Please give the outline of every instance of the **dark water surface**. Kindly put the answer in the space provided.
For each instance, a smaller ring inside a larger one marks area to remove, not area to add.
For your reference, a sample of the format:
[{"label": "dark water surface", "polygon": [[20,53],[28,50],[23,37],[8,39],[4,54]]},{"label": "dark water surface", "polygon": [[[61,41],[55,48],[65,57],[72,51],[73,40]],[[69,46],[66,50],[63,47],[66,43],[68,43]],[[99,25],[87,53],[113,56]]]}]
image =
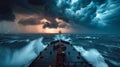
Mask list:
[{"label": "dark water surface", "polygon": [[[53,41],[56,34],[1,34],[0,37],[0,67],[2,66],[7,67],[9,66],[14,67],[12,66],[16,67],[27,66],[26,64],[29,64],[28,60],[30,61],[34,59],[28,59],[31,58],[35,58],[37,55],[34,54],[34,52],[32,52],[32,50],[34,51],[36,48],[37,47],[33,48],[35,46],[30,46],[32,47],[28,46],[31,45],[31,42],[35,42],[33,41],[42,37],[44,38],[40,43],[42,42],[42,44],[47,44],[52,41]],[[91,48],[97,49],[100,53],[105,59],[106,63],[110,66],[108,67],[120,67],[120,36],[118,35],[90,35],[74,34],[65,34],[63,35],[71,39],[72,44],[75,45],[81,46],[85,48],[86,50],[93,49]],[[28,52],[30,52],[30,53],[28,57]],[[27,52],[26,52],[24,51],[29,51]],[[24,59],[24,63],[23,61]]]}]

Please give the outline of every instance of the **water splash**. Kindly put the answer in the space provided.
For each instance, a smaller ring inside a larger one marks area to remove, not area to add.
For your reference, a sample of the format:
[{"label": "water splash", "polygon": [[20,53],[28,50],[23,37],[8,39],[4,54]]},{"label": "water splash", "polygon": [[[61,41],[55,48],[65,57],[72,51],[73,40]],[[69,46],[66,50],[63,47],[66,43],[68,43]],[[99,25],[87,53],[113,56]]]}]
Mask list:
[{"label": "water splash", "polygon": [[120,67],[120,62],[117,62],[113,60],[109,59],[107,59],[109,62],[117,67]]},{"label": "water splash", "polygon": [[95,67],[107,67],[109,66],[105,63],[104,58],[96,49],[85,50],[83,47],[77,46],[72,46],[79,52],[80,52],[83,58]]},{"label": "water splash", "polygon": [[1,51],[0,58],[0,67],[22,67],[20,66],[25,67],[27,67],[32,61],[33,60],[37,57],[40,52],[44,50],[44,48],[48,45],[44,45],[42,42],[43,38],[44,37],[39,38],[30,42],[29,44],[20,49],[12,49],[4,47],[5,48],[1,47],[0,48],[0,53]]},{"label": "water splash", "polygon": [[54,40],[62,40],[71,42],[72,41],[71,38],[66,36],[67,35],[61,34],[59,35],[55,35]]}]

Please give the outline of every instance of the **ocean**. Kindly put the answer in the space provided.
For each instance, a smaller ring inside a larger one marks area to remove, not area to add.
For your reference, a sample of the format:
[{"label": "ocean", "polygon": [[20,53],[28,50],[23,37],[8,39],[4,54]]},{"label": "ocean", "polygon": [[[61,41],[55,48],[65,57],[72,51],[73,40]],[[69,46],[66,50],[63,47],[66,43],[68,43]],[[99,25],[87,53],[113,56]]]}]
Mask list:
[{"label": "ocean", "polygon": [[[38,56],[39,52],[43,50],[46,46],[48,44],[52,41],[54,41],[57,37],[55,36],[59,34],[0,34],[0,67],[26,67]],[[96,49],[103,57],[106,63],[110,67],[120,67],[120,35],[116,35],[98,34],[63,34],[62,37],[65,40],[69,41],[72,45],[76,46],[80,46],[84,48],[87,52],[88,51],[91,49]]]}]

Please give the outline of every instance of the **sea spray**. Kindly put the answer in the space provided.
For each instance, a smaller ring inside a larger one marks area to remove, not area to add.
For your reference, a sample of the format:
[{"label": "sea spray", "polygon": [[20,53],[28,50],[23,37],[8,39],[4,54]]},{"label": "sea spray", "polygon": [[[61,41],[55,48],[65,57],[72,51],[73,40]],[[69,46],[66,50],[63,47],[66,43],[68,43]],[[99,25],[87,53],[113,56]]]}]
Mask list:
[{"label": "sea spray", "polygon": [[0,58],[0,67],[22,67],[20,66],[25,67],[26,67],[37,57],[40,52],[44,50],[44,48],[48,45],[44,45],[42,42],[43,38],[42,36],[41,38],[39,38],[30,42],[29,44],[25,46],[20,49],[11,49],[7,47],[0,47],[0,53],[1,51]]},{"label": "sea spray", "polygon": [[57,34],[59,35],[55,35],[54,40],[62,40],[71,42],[72,41],[71,38],[66,36],[67,35],[61,34]]},{"label": "sea spray", "polygon": [[83,58],[95,67],[107,67],[109,66],[105,63],[104,58],[96,49],[85,50],[83,47],[77,46],[72,46],[79,52],[80,52]]}]

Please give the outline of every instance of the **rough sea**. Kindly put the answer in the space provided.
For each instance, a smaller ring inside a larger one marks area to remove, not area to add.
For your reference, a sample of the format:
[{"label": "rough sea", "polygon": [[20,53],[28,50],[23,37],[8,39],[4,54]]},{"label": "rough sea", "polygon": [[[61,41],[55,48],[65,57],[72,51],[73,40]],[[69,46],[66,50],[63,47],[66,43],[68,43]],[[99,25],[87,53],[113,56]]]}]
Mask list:
[{"label": "rough sea", "polygon": [[[0,67],[27,67],[39,54],[50,42],[55,40],[58,39],[56,35],[59,35],[57,34],[0,34]],[[61,36],[63,40],[69,41],[71,44],[75,46],[78,51],[80,51],[82,49],[89,54],[93,54],[89,56],[91,57],[87,57],[87,60],[90,61],[90,58],[97,61],[98,63],[99,64],[99,61],[104,62],[109,66],[107,67],[120,67],[120,35],[116,35],[98,34],[64,34]],[[94,66],[96,67],[100,67],[100,65],[96,65]],[[93,60],[93,64],[95,64],[94,62]],[[101,57],[102,55],[102,59]],[[84,52],[83,53],[84,55]],[[104,63],[103,64],[104,66]]]}]

